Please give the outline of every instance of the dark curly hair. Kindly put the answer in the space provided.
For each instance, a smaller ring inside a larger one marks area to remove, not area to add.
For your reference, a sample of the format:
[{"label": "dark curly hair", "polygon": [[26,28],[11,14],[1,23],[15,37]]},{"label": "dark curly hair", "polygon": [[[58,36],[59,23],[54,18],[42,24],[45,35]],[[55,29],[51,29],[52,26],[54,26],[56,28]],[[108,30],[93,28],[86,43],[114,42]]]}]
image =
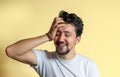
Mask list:
[{"label": "dark curly hair", "polygon": [[74,13],[70,13],[70,14],[67,12],[63,10],[59,12],[59,17],[63,18],[64,21],[71,24],[75,24],[74,25],[76,29],[76,37],[78,36],[82,36],[81,35],[83,31],[83,27],[84,25],[82,19],[75,14]]}]

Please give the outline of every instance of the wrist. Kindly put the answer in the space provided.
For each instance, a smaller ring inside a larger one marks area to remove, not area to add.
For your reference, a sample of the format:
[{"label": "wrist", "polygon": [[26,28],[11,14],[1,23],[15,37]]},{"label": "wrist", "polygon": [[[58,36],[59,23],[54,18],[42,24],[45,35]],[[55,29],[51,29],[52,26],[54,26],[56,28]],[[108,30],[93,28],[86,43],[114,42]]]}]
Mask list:
[{"label": "wrist", "polygon": [[48,36],[49,41],[52,41],[53,39],[51,34],[50,33],[46,33],[47,38]]}]

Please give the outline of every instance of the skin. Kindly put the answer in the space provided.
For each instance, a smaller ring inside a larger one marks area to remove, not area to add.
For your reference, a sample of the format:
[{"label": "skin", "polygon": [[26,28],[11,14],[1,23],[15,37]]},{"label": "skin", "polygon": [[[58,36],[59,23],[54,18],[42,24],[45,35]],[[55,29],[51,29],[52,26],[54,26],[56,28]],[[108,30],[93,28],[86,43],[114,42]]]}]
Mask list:
[{"label": "skin", "polygon": [[[56,17],[55,17],[51,26],[50,31],[49,29],[48,33],[54,42],[56,49],[57,52],[62,53],[67,52],[65,51],[69,50],[69,53],[64,55],[59,55],[59,54],[57,55],[63,59],[70,59],[74,57],[76,53],[75,52],[75,46],[78,42],[79,44],[80,38],[81,37],[76,37],[75,29],[74,25],[65,23],[62,18]],[[37,63],[36,55],[35,54],[32,50],[34,48],[44,43],[49,41],[49,36],[48,38],[46,34],[43,35],[31,38],[24,39],[17,42],[7,47],[6,50],[5,49],[7,55],[12,58],[21,62],[32,65],[36,65]],[[59,42],[64,42],[61,44],[62,43],[57,44]]]},{"label": "skin", "polygon": [[[80,38],[81,37],[76,37],[75,29],[74,25],[68,24],[59,24],[60,26],[57,30],[56,35],[54,39],[54,43],[56,48],[56,52],[60,53],[61,54],[63,55],[60,55],[58,54],[61,58],[66,59],[70,59],[74,57],[76,53],[75,52],[75,46],[78,42],[79,44]],[[63,54],[64,53],[65,53],[67,54]],[[67,53],[65,52],[69,52]]]}]

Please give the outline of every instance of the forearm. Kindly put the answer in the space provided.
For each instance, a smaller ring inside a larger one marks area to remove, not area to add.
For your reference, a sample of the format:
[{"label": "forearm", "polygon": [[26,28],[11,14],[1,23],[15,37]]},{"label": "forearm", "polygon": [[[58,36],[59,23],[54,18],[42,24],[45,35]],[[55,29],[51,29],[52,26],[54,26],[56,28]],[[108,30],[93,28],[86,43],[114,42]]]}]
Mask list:
[{"label": "forearm", "polygon": [[45,35],[41,35],[43,36],[40,36],[32,38],[21,40],[11,45],[6,48],[6,53],[9,55],[18,55],[18,56],[23,54],[26,53],[26,52],[31,50],[39,45],[40,45],[50,40],[49,39],[46,35]]}]

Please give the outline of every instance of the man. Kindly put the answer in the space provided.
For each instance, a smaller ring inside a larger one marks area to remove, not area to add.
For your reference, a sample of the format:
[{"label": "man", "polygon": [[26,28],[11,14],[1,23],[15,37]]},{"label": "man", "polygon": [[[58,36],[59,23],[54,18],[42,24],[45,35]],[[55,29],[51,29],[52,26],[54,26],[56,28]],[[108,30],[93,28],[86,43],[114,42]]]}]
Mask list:
[{"label": "man", "polygon": [[[21,40],[7,47],[6,50],[7,55],[12,58],[21,62],[29,64],[35,69],[40,76],[41,77],[99,77],[99,73],[96,65],[93,61],[86,57],[81,55],[82,54],[76,54],[75,49],[76,44],[77,44],[80,42],[81,36],[83,29],[83,23],[81,19],[76,14],[72,13],[70,13],[70,14],[64,11],[62,11],[59,13],[59,17],[55,17],[55,18],[49,31],[45,34],[44,35],[32,38],[26,39]],[[56,51],[52,52],[48,52],[47,50],[38,50],[34,49],[35,47],[49,41],[54,41],[54,44],[56,48]]]}]

